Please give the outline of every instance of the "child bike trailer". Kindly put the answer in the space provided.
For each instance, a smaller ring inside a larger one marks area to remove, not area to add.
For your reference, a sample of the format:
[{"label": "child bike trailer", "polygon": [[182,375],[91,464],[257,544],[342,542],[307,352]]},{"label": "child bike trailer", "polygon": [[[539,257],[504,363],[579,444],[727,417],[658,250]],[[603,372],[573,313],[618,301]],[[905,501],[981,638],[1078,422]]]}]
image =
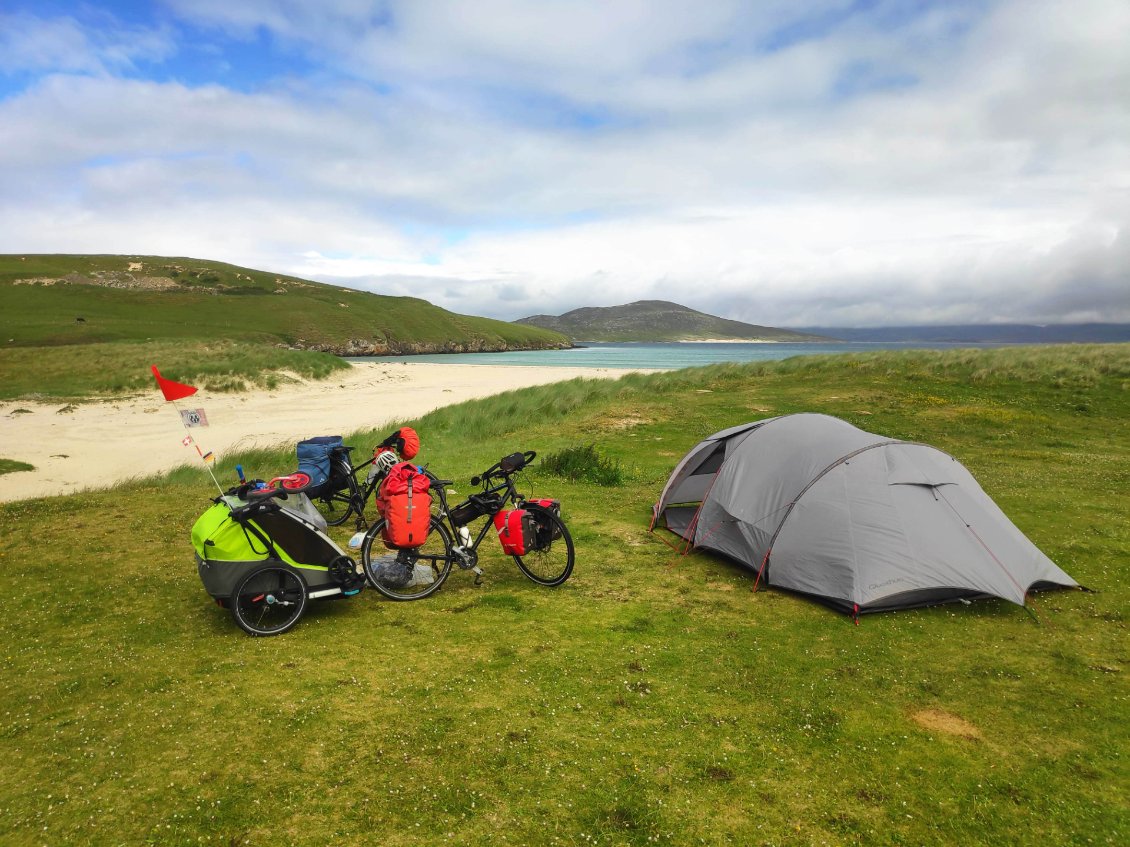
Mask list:
[{"label": "child bike trailer", "polygon": [[308,600],[357,595],[364,583],[363,569],[325,534],[326,523],[304,494],[276,487],[253,491],[250,483],[228,490],[196,521],[191,534],[199,575],[207,592],[224,608],[229,608],[237,624],[250,635],[264,636],[281,634],[291,629],[304,613]]}]

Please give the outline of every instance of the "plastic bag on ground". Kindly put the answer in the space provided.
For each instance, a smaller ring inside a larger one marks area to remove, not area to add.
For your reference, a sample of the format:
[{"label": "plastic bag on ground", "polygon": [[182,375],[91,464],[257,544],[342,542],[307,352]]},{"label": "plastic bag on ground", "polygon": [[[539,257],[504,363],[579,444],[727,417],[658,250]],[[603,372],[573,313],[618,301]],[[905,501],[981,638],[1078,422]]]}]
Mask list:
[{"label": "plastic bag on ground", "polygon": [[435,576],[434,571],[430,567],[416,563],[413,567],[412,576],[410,580],[404,587],[423,587],[432,584],[435,580]]},{"label": "plastic bag on ground", "polygon": [[377,560],[372,570],[374,578],[385,586],[391,588],[403,588],[408,586],[414,577],[414,564],[395,554],[390,554],[381,557]]}]

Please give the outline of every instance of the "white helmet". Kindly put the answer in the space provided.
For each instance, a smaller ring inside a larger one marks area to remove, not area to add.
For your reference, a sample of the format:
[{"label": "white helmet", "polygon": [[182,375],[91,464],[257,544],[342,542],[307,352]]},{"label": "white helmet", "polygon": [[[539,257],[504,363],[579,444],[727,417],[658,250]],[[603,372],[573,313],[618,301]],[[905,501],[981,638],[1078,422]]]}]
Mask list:
[{"label": "white helmet", "polygon": [[374,470],[382,474],[386,473],[399,461],[396,453],[391,450],[383,450],[374,457]]}]

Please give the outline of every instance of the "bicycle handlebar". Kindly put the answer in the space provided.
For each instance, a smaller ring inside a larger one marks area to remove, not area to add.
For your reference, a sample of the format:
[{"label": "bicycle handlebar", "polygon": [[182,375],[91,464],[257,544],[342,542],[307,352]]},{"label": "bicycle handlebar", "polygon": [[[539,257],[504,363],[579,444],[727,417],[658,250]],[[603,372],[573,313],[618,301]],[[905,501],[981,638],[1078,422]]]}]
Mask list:
[{"label": "bicycle handlebar", "polygon": [[519,472],[533,462],[537,455],[535,451],[527,451],[521,453],[517,452],[503,458],[482,473],[471,478],[470,484],[476,486],[489,482],[493,478],[506,477]]},{"label": "bicycle handlebar", "polygon": [[455,485],[455,480],[448,480],[440,479],[430,472],[425,469],[424,473],[433,487],[440,488]]}]

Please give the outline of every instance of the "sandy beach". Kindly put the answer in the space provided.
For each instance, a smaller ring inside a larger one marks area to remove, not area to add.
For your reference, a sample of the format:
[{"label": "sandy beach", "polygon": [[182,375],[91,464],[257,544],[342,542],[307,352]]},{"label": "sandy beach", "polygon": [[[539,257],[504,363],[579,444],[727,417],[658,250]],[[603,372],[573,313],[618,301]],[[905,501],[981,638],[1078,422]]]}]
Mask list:
[{"label": "sandy beach", "polygon": [[232,450],[287,445],[312,436],[342,434],[384,425],[389,421],[416,417],[436,408],[513,389],[576,378],[616,378],[628,372],[620,369],[455,365],[423,363],[358,363],[322,382],[297,381],[274,390],[231,394],[200,391],[175,405],[164,400],[155,383],[152,392],[127,398],[79,403],[11,401],[0,403],[0,456],[34,465],[35,470],[10,473],[1,478],[0,501],[73,493],[82,489],[105,487],[128,478],[162,472],[184,464],[201,464],[195,448],[181,443],[186,433],[177,410],[204,409],[209,426],[190,429],[199,447],[222,458]]}]

